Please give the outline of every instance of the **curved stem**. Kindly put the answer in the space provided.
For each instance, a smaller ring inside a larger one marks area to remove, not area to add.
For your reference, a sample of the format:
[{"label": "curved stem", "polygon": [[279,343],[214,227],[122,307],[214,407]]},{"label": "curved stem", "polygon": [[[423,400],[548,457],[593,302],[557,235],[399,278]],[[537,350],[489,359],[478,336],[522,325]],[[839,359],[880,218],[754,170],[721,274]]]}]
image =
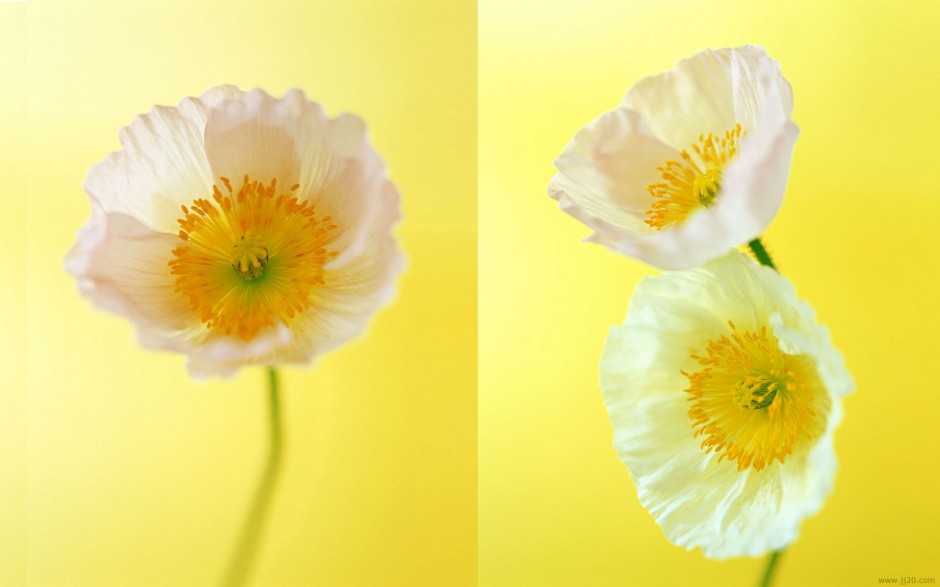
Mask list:
[{"label": "curved stem", "polygon": [[268,459],[263,472],[250,507],[244,521],[222,585],[232,587],[244,585],[248,578],[261,540],[280,468],[282,453],[282,432],[277,371],[273,368],[268,368],[269,396],[269,413],[270,423]]},{"label": "curved stem", "polygon": [[758,587],[768,587],[770,586],[774,570],[779,559],[783,552],[782,548],[781,550],[772,552],[769,556],[767,564],[761,581]]},{"label": "curved stem", "polygon": [[762,265],[765,265],[777,270],[770,256],[764,247],[759,237],[749,242],[748,245],[756,258]]}]

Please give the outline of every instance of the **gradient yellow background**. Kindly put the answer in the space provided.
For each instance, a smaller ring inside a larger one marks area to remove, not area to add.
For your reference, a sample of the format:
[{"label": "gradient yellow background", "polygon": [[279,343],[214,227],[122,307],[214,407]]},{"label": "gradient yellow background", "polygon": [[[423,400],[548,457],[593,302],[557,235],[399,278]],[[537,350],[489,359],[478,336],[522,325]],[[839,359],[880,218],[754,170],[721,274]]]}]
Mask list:
[{"label": "gradient yellow background", "polygon": [[544,195],[556,157],[579,128],[616,105],[633,83],[707,47],[761,44],[779,61],[795,92],[794,118],[803,131],[796,145],[787,199],[765,239],[780,267],[828,325],[856,380],[858,390],[845,401],[845,419],[835,438],[840,467],[835,489],[821,513],[804,524],[799,540],[784,554],[777,579],[780,586],[874,585],[879,577],[914,576],[940,578],[940,559],[936,551],[940,522],[936,372],[940,275],[937,271],[940,147],[940,4],[934,2],[817,1],[760,2],[481,0],[479,30],[480,234],[479,549],[480,586],[755,585],[764,560],[713,561],[671,545],[638,502],[633,485],[611,446],[612,434],[597,381],[598,362],[609,325],[622,322],[636,281],[654,271],[641,263],[578,240],[590,231],[563,213]]},{"label": "gradient yellow background", "polygon": [[[260,86],[275,94],[300,86],[334,114],[348,110],[363,116],[403,195],[404,224],[397,230],[410,263],[395,304],[379,313],[368,336],[323,358],[312,368],[283,371],[286,460],[256,572],[258,585],[473,585],[479,556],[480,585],[751,584],[764,561],[715,562],[671,546],[636,499],[634,487],[616,457],[597,379],[597,364],[608,326],[622,321],[634,284],[652,269],[577,240],[588,232],[544,196],[554,159],[578,128],[617,104],[630,85],[705,47],[760,43],[779,61],[796,94],[795,118],[800,127],[787,201],[765,238],[779,265],[832,331],[858,383],[836,439],[840,465],[835,492],[783,558],[777,585],[863,585],[900,575],[940,578],[935,547],[940,523],[934,363],[940,277],[936,265],[940,141],[940,6],[932,2],[563,2],[556,0],[481,0],[478,84],[476,7],[473,2],[79,2],[35,0],[0,6],[0,101],[4,255],[0,414],[0,585],[35,585],[207,585],[221,576],[266,454],[262,370],[249,368],[230,381],[195,384],[185,374],[182,357],[140,350],[126,321],[97,311],[79,295],[60,263],[90,211],[80,186],[87,169],[117,147],[117,130],[153,104],[170,104],[219,83]],[[479,307],[479,430],[476,423],[477,91],[480,117]],[[479,537],[477,530],[476,435],[479,439]]]},{"label": "gradient yellow background", "polygon": [[402,194],[404,220],[397,232],[409,262],[395,302],[377,315],[367,336],[322,358],[313,368],[284,368],[282,384],[286,453],[253,585],[474,585],[476,573],[476,5],[472,2],[142,1],[33,0],[22,4],[0,4],[3,65],[4,155],[4,214],[4,395],[0,424],[5,459],[10,434],[14,455],[3,463],[0,584],[46,586],[215,585],[221,577],[262,468],[267,448],[266,382],[261,368],[244,369],[233,380],[196,384],[187,377],[182,356],[141,350],[127,320],[95,310],[62,269],[62,260],[91,209],[81,186],[87,169],[118,148],[117,131],[154,104],[171,104],[221,83],[263,88],[275,95],[299,86],[334,115],[346,110],[363,117]]}]

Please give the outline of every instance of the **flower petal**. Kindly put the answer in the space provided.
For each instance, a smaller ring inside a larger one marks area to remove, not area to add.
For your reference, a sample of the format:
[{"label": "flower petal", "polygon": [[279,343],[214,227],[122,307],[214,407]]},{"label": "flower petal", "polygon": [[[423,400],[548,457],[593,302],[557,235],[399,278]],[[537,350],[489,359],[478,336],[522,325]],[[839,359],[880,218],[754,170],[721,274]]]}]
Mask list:
[{"label": "flower petal", "polygon": [[843,357],[833,346],[829,332],[826,327],[815,322],[815,313],[809,305],[799,300],[794,306],[801,315],[801,320],[787,320],[779,313],[772,315],[769,321],[784,351],[791,354],[805,354],[814,358],[825,385],[837,397],[843,397],[854,391],[855,383],[845,366]]},{"label": "flower petal", "polygon": [[646,187],[660,178],[657,169],[666,160],[679,158],[679,152],[656,139],[638,113],[622,108],[605,114],[579,132],[555,161],[559,173],[550,181],[548,194],[559,202],[561,208],[598,232],[607,233],[612,237],[623,231],[644,232],[650,231],[643,221],[652,199]]},{"label": "flower petal", "polygon": [[315,296],[312,306],[295,327],[296,343],[290,354],[295,360],[305,360],[337,347],[363,333],[372,315],[381,307],[390,302],[394,295],[397,278],[405,266],[405,259],[389,232],[390,224],[383,228],[379,225],[370,240],[369,247],[353,261],[327,272],[326,279],[328,285]]},{"label": "flower petal", "polygon": [[635,85],[623,99],[621,106],[639,113],[647,123],[656,137],[677,150],[687,149],[696,142],[700,134],[715,133],[719,134],[734,127],[736,123],[732,90],[731,49],[706,50],[679,62],[673,71],[645,78]]},{"label": "flower petal", "polygon": [[194,344],[187,350],[188,358],[186,365],[190,375],[197,379],[203,379],[214,376],[229,377],[235,374],[239,367],[250,364],[273,365],[280,363],[275,357],[279,350],[289,348],[294,338],[292,330],[283,324],[279,324],[266,330],[250,340],[244,341],[233,338],[216,337],[206,333],[198,344]]},{"label": "flower petal", "polygon": [[246,174],[265,183],[274,177],[285,190],[296,184],[300,185],[297,196],[315,203],[319,216],[330,216],[338,229],[330,247],[340,254],[332,263],[341,264],[355,257],[361,249],[360,233],[369,227],[376,212],[373,194],[387,182],[384,164],[366,140],[365,123],[355,115],[343,114],[331,121],[319,105],[308,100],[300,90],[292,90],[278,100],[257,88],[235,100],[222,101],[210,110],[206,130],[206,147],[213,177],[226,177],[237,180]]},{"label": "flower petal", "polygon": [[255,89],[234,99],[221,101],[208,111],[205,135],[205,145],[213,181],[220,177],[226,177],[238,183],[245,174],[266,184],[275,177],[284,190],[299,182],[301,173],[300,147],[308,142],[321,143],[325,116],[319,106],[305,100],[302,92],[294,89],[278,101],[260,89]]},{"label": "flower petal", "polygon": [[780,64],[768,56],[761,47],[745,46],[730,51],[735,118],[749,133],[761,128],[774,128],[789,121],[792,115],[793,103],[792,89],[781,73]]},{"label": "flower petal", "polygon": [[176,222],[180,215],[180,205],[191,203],[193,198],[211,195],[211,178],[203,141],[207,109],[213,104],[227,97],[237,95],[238,90],[232,86],[220,86],[207,91],[201,98],[184,98],[177,107],[155,106],[149,114],[141,115],[119,133],[122,150],[111,154],[90,170],[84,185],[86,191],[105,211],[127,214],[156,230],[174,233],[178,230]]},{"label": "flower petal", "polygon": [[[729,242],[725,243],[725,250],[739,243],[745,243],[757,237],[767,229],[782,204],[788,181],[792,153],[799,131],[797,126],[789,122],[777,127],[760,130],[745,138],[738,156],[729,164],[725,172],[720,196],[715,206],[697,215],[714,214],[713,229],[724,233]],[[697,236],[699,241],[704,243],[709,236],[700,232]],[[721,253],[714,246],[709,258]],[[691,224],[695,220],[694,216],[687,224]],[[700,231],[705,227],[695,226]]]},{"label": "flower petal", "polygon": [[332,244],[338,255],[327,268],[334,269],[353,262],[357,257],[373,247],[375,239],[388,234],[392,227],[399,219],[399,193],[387,177],[385,165],[367,139],[365,124],[356,116],[344,114],[331,121],[328,138],[328,149],[332,154],[333,170],[322,182],[316,192],[312,186],[307,195],[316,202],[318,210],[332,217],[339,230],[339,235]]},{"label": "flower petal", "polygon": [[782,203],[788,177],[792,150],[799,132],[795,125],[788,123],[771,132],[760,132],[746,138],[736,159],[730,163],[725,174],[720,195],[715,204],[694,214],[681,225],[658,232],[636,233],[619,230],[612,224],[600,226],[587,240],[598,243],[663,269],[676,270],[693,268],[759,236],[768,226]]},{"label": "flower petal", "polygon": [[120,213],[108,213],[97,202],[93,207],[93,216],[79,234],[77,243],[66,258],[65,269],[76,278],[81,292],[91,298],[97,306],[128,318],[137,325],[139,338],[143,346],[180,351],[184,350],[200,328],[199,322],[184,299],[174,291],[174,279],[167,264],[178,237],[150,230],[134,217]]}]

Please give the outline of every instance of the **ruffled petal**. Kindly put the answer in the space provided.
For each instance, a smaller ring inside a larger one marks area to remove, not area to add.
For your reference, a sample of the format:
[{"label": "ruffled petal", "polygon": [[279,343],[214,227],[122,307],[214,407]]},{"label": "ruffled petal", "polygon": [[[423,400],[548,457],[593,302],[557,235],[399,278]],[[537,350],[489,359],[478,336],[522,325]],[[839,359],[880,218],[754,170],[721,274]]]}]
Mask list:
[{"label": "ruffled petal", "polygon": [[394,296],[397,279],[405,266],[405,259],[386,226],[384,231],[377,231],[366,250],[354,260],[342,266],[328,271],[326,277],[327,287],[322,288],[314,297],[311,308],[302,317],[294,328],[296,343],[288,354],[290,360],[303,361],[337,347],[362,334],[365,330],[370,318],[378,309],[391,301]]},{"label": "ruffled petal", "polygon": [[365,123],[355,115],[343,114],[330,120],[319,105],[308,100],[300,90],[290,90],[282,99],[276,99],[257,88],[235,100],[222,101],[210,110],[206,130],[206,145],[213,178],[227,177],[235,181],[246,175],[266,183],[275,177],[284,190],[299,183],[298,196],[314,203],[320,216],[330,216],[338,228],[330,247],[340,254],[332,261],[336,265],[351,261],[363,248],[360,235],[369,229],[375,215],[383,213],[384,203],[377,204],[371,196],[387,182],[384,164],[367,141]]},{"label": "ruffled petal", "polygon": [[799,132],[795,125],[789,123],[778,128],[775,133],[763,132],[747,137],[736,159],[731,162],[724,176],[720,196],[714,205],[695,213],[682,224],[662,231],[641,233],[621,230],[610,223],[600,227],[586,240],[595,242],[663,269],[676,270],[693,268],[759,236],[769,225],[781,205],[786,187],[793,147]]},{"label": "ruffled petal", "polygon": [[792,89],[781,73],[780,64],[768,56],[761,47],[745,46],[730,51],[735,119],[750,133],[762,128],[775,128],[789,121],[792,115],[793,101]]},{"label": "ruffled petal", "polygon": [[855,388],[854,381],[847,369],[842,356],[832,344],[830,334],[826,327],[815,322],[815,314],[809,305],[799,300],[794,306],[800,314],[800,320],[786,320],[780,312],[772,315],[769,320],[784,352],[791,354],[803,354],[813,357],[826,386],[835,397],[841,398],[851,393]]},{"label": "ruffled petal", "polygon": [[135,218],[125,214],[107,212],[97,203],[93,208],[93,216],[80,232],[77,243],[66,258],[65,269],[77,279],[80,291],[101,308],[126,317],[136,324],[140,343],[147,347],[184,351],[201,329],[201,325],[184,299],[174,291],[174,279],[167,264],[178,238],[174,235],[156,232],[148,228]]},{"label": "ruffled petal", "polygon": [[232,99],[222,101],[209,110],[205,134],[205,146],[213,180],[223,176],[238,182],[245,174],[266,184],[274,177],[284,189],[299,182],[301,174],[301,146],[308,142],[321,143],[324,114],[319,106],[305,100],[302,92],[293,89],[279,101],[258,88]]},{"label": "ruffled petal", "polygon": [[322,182],[315,192],[311,186],[308,196],[316,202],[318,209],[333,217],[339,233],[332,245],[339,255],[327,266],[333,270],[353,262],[360,256],[373,249],[377,238],[384,238],[399,219],[399,193],[387,177],[385,165],[367,139],[364,121],[355,116],[344,114],[331,121],[328,148],[332,154],[333,170]]},{"label": "ruffled petal", "polygon": [[[767,229],[782,204],[788,180],[793,149],[800,130],[790,122],[775,128],[756,132],[745,139],[738,157],[730,163],[725,173],[720,196],[715,206],[695,216],[714,215],[713,225],[721,228],[728,241],[724,249],[747,242],[757,237]],[[704,242],[707,237],[698,226],[697,241]],[[691,224],[694,217],[686,224]]]},{"label": "ruffled petal", "polygon": [[679,158],[679,152],[656,139],[638,113],[622,108],[603,115],[576,135],[555,162],[558,173],[549,183],[548,194],[559,202],[561,208],[595,230],[613,236],[624,231],[645,233],[650,231],[643,221],[652,200],[646,187],[660,178],[656,168],[666,160]]},{"label": "ruffled petal", "polygon": [[205,379],[211,377],[229,377],[235,374],[240,367],[252,364],[275,365],[281,362],[274,359],[279,352],[290,347],[294,339],[294,334],[289,327],[281,323],[260,333],[249,341],[243,341],[238,339],[212,336],[211,333],[205,333],[199,342],[193,345],[187,350],[188,358],[186,365],[190,375],[197,379]]},{"label": "ruffled petal", "polygon": [[211,176],[205,152],[203,136],[208,108],[221,100],[238,94],[238,90],[232,86],[220,86],[207,91],[201,98],[184,98],[176,108],[155,105],[150,113],[139,116],[127,127],[120,131],[121,151],[110,154],[100,163],[91,169],[85,181],[85,191],[107,212],[122,213],[133,217],[154,230],[176,233],[181,204],[190,204],[194,198],[211,195]]},{"label": "ruffled petal", "polygon": [[673,71],[643,79],[628,92],[621,103],[622,107],[638,112],[647,123],[656,137],[677,150],[687,149],[704,133],[722,133],[736,124],[732,89],[731,48],[718,50],[706,50],[679,62]]}]

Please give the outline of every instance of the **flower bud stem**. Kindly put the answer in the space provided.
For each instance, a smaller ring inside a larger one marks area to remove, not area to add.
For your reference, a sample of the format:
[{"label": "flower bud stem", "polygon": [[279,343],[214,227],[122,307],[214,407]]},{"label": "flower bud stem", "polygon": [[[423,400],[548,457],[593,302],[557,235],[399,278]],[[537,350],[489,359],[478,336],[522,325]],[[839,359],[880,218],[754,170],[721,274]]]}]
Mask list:
[{"label": "flower bud stem", "polygon": [[748,243],[748,245],[755,257],[762,265],[768,266],[776,270],[778,270],[758,237]]}]

